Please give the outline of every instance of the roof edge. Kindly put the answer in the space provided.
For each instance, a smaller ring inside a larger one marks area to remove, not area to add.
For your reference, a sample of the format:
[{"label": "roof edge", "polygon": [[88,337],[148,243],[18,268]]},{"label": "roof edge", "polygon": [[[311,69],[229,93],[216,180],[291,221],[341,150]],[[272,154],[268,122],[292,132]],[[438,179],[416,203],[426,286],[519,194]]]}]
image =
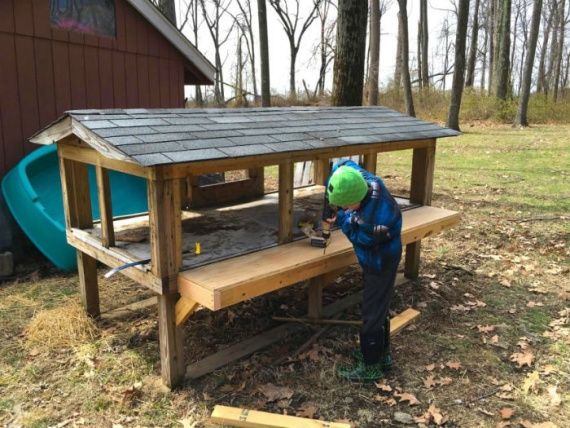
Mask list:
[{"label": "roof edge", "polygon": [[135,8],[140,13],[166,38],[175,46],[177,50],[182,53],[212,84],[215,80],[216,69],[212,64],[184,35],[148,0],[127,0],[129,4]]}]

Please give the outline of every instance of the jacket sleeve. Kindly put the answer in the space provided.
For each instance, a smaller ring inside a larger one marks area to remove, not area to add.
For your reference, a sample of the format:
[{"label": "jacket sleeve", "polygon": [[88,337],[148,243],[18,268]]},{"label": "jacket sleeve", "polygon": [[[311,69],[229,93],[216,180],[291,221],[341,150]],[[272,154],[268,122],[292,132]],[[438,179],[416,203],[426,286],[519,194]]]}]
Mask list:
[{"label": "jacket sleeve", "polygon": [[343,232],[352,243],[356,245],[360,246],[364,248],[369,248],[373,247],[378,244],[378,242],[373,235],[372,230],[367,230],[370,228],[363,227],[352,221],[352,214],[345,214],[341,226]]}]

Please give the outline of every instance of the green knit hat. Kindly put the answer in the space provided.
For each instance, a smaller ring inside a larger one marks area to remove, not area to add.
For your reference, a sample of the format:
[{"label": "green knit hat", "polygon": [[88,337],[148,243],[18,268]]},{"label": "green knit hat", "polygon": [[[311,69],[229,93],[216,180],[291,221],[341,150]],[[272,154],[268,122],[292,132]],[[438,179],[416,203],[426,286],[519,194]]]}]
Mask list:
[{"label": "green knit hat", "polygon": [[361,202],[368,192],[368,185],[360,172],[353,168],[348,166],[341,166],[334,172],[329,181],[327,189],[328,197],[330,204],[341,207]]}]

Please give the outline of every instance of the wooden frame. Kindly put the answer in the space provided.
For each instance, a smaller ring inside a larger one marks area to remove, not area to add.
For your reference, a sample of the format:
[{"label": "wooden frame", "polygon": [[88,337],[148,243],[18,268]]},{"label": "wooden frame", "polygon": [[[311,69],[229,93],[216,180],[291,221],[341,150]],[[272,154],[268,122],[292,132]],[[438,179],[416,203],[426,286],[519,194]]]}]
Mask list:
[{"label": "wooden frame", "polygon": [[[121,272],[157,293],[162,378],[167,385],[173,387],[181,383],[185,372],[182,331],[180,327],[200,305],[217,310],[242,301],[308,279],[308,317],[318,320],[322,313],[322,289],[329,277],[356,262],[352,248],[338,231],[333,233],[333,242],[324,255],[321,250],[308,247],[304,241],[292,242],[293,173],[295,162],[314,160],[315,183],[324,184],[329,173],[329,158],[363,154],[365,167],[372,172],[376,171],[377,153],[408,149],[414,149],[411,185],[411,200],[425,206],[415,215],[434,215],[433,221],[425,218],[403,232],[403,243],[407,244],[405,270],[408,277],[417,277],[420,255],[420,241],[427,236],[450,227],[459,221],[459,214],[430,207],[435,153],[435,139],[389,142],[329,148],[228,159],[168,165],[145,168],[126,159],[120,153],[104,151],[105,155],[95,151],[104,145],[97,136],[72,119],[66,119],[41,137],[56,139],[58,143],[68,242],[77,249],[81,297],[88,313],[96,318],[100,314],[96,266],[98,260],[114,268],[137,260],[127,252],[115,246],[109,170],[135,175],[147,179],[151,253],[150,267],[143,264]],[[232,259],[180,273],[182,263],[181,220],[182,203],[208,204],[212,200],[228,202],[240,197],[251,197],[263,194],[263,167],[269,165],[279,165],[279,247],[244,256],[243,260]],[[216,287],[211,287],[211,269],[222,270],[250,260],[261,256],[269,267],[273,263],[273,271]],[[199,174],[239,169],[249,170],[249,180],[204,187],[195,186]],[[94,235],[86,165],[95,165],[101,216],[101,237]],[[302,258],[287,266],[279,261],[288,251]],[[307,250],[314,252],[306,257]]]}]

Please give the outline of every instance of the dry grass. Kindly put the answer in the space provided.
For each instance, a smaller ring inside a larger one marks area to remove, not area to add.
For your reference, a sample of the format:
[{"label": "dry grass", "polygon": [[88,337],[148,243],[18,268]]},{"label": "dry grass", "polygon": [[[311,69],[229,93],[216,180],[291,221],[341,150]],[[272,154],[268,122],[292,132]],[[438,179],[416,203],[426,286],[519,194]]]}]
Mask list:
[{"label": "dry grass", "polygon": [[82,344],[95,340],[99,335],[99,331],[97,325],[91,318],[87,316],[83,307],[77,299],[69,299],[56,308],[45,310],[41,310],[35,314],[24,330],[24,334],[27,342],[27,346],[51,350],[65,348],[75,348]]}]

